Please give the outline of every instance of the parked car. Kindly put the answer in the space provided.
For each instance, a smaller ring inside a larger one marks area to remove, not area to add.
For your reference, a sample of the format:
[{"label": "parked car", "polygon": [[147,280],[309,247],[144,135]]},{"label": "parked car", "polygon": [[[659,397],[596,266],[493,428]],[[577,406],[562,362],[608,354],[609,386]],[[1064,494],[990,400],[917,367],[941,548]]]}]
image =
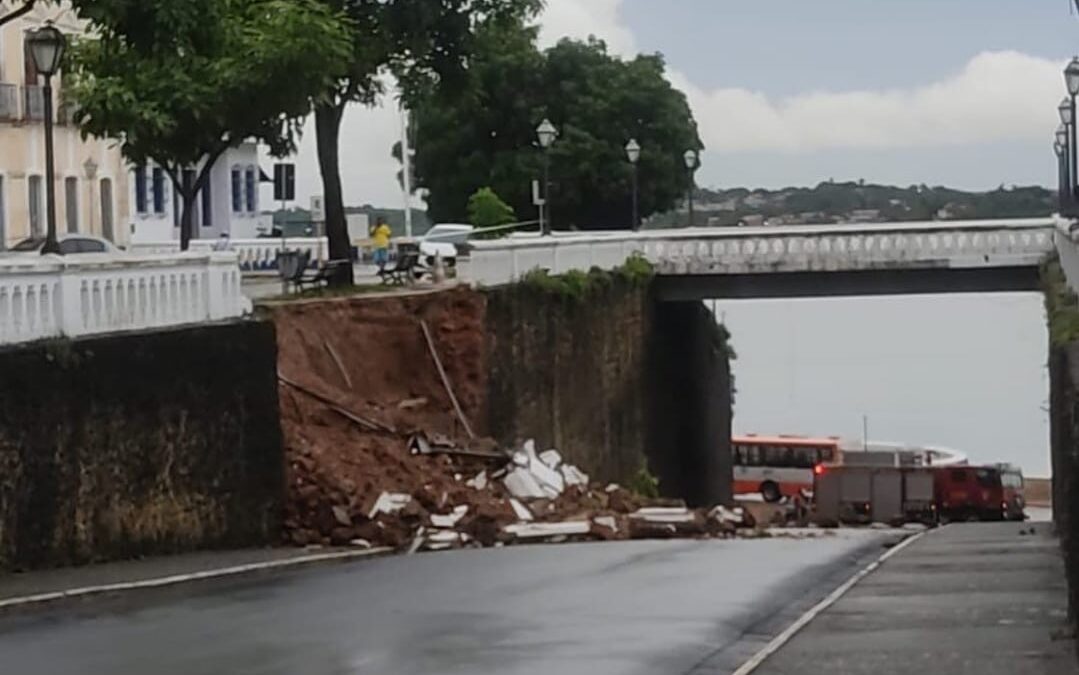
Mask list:
[{"label": "parked car", "polygon": [[[96,254],[114,254],[119,253],[119,249],[111,242],[105,239],[89,235],[77,234],[66,234],[57,236],[61,255]],[[40,255],[46,241],[45,237],[31,237],[20,242],[9,249],[8,254],[20,256]]]},{"label": "parked car", "polygon": [[460,247],[467,243],[475,228],[471,225],[442,223],[434,225],[419,241],[421,255],[428,266],[433,265],[437,254],[448,267],[454,267],[458,258],[461,254]]}]

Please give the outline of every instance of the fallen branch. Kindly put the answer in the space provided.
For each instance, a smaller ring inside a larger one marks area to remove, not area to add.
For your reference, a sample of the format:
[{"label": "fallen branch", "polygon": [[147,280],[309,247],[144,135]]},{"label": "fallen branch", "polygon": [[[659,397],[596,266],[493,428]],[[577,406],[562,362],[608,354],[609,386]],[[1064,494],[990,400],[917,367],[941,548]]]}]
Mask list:
[{"label": "fallen branch", "polygon": [[279,373],[278,378],[280,382],[315,399],[324,404],[331,410],[362,427],[372,431],[380,431],[397,435],[397,430],[391,426],[382,423],[359,415],[349,410],[337,402],[294,381]]},{"label": "fallen branch", "polygon": [[435,345],[429,328],[425,320],[420,319],[419,322],[425,337],[429,351],[434,361],[443,384],[456,412],[458,418],[464,427],[470,439],[475,440],[476,436],[464,413],[454,392]]},{"label": "fallen branch", "polygon": [[324,346],[334,362],[350,391],[354,389],[352,381],[340,357],[332,345],[328,340],[324,340]]}]

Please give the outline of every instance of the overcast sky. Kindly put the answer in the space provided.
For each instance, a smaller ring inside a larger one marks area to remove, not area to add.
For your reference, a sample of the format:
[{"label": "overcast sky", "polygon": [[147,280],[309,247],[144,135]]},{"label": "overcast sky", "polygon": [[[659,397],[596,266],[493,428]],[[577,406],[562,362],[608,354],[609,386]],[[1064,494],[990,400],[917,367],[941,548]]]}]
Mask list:
[{"label": "overcast sky", "polygon": [[[827,179],[854,179],[901,184],[927,183],[986,190],[1002,184],[1055,184],[1051,137],[1057,121],[1055,109],[1064,92],[1061,70],[1079,44],[1079,18],[1071,12],[1071,0],[665,0],[550,0],[542,20],[546,45],[563,36],[582,38],[592,34],[607,40],[613,52],[628,57],[640,52],[660,52],[667,56],[671,80],[688,95],[707,147],[699,177],[701,184],[713,187],[811,185]],[[402,205],[389,148],[399,137],[399,115],[390,107],[371,109],[356,106],[345,115],[341,150],[346,204]],[[301,205],[321,190],[310,128],[297,161]]]}]

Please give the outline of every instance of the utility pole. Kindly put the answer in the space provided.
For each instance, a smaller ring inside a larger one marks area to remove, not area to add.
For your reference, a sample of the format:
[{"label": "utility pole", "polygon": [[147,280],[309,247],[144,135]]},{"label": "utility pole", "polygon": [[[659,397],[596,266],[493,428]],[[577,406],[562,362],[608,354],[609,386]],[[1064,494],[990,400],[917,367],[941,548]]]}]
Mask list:
[{"label": "utility pole", "polygon": [[405,236],[411,238],[413,233],[413,226],[411,206],[412,180],[411,174],[412,154],[409,135],[410,128],[409,113],[402,104],[401,109],[401,140],[403,175],[402,182],[404,197]]}]

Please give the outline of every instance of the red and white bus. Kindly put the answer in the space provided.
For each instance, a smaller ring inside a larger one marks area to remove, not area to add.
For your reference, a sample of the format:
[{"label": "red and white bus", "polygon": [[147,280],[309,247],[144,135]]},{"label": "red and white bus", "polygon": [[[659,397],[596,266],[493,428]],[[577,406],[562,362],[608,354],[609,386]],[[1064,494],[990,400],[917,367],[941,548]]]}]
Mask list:
[{"label": "red and white bus", "polygon": [[760,494],[765,501],[775,503],[786,497],[793,497],[803,491],[812,492],[814,484],[814,472],[818,466],[841,462],[840,438],[813,438],[794,436],[768,436],[746,435],[732,437],[732,450],[734,461],[734,494],[739,495]]}]

